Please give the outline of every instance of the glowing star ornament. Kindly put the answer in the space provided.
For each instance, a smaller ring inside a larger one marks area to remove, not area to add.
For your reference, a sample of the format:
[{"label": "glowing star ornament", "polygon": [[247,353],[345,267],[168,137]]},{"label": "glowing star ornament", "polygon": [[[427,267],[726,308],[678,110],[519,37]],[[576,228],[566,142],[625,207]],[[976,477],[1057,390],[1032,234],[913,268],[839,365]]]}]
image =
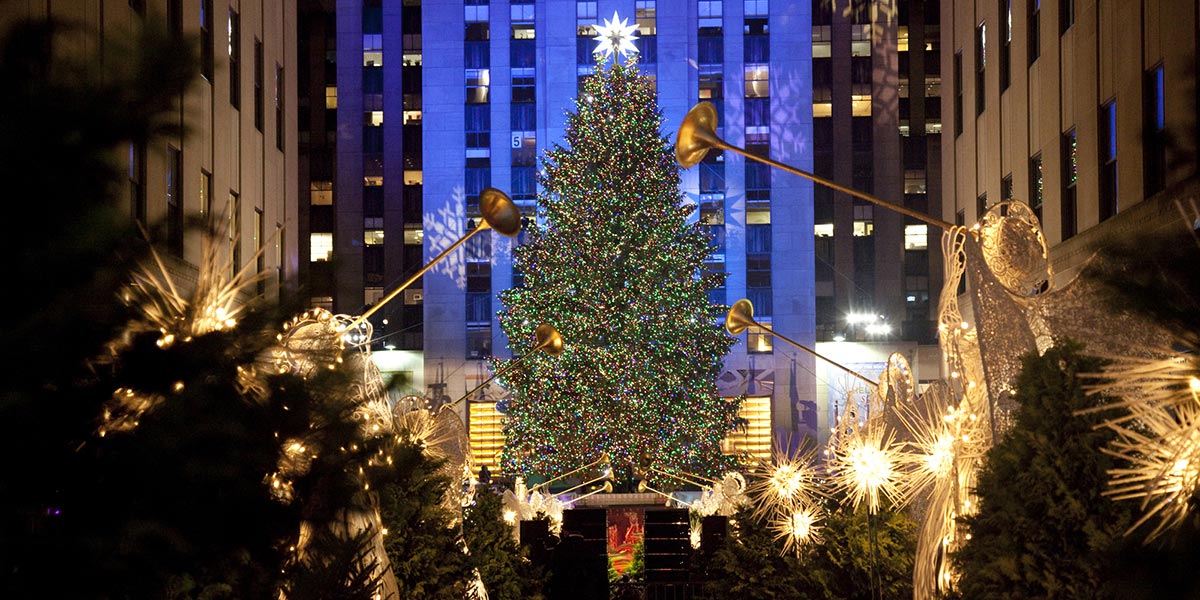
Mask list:
[{"label": "glowing star ornament", "polygon": [[639,38],[634,34],[638,29],[636,23],[629,25],[627,19],[620,19],[615,11],[612,20],[605,19],[604,24],[595,26],[597,34],[593,39],[598,42],[593,54],[603,53],[606,60],[613,54],[618,54],[625,56],[638,53],[637,48],[631,43]]}]

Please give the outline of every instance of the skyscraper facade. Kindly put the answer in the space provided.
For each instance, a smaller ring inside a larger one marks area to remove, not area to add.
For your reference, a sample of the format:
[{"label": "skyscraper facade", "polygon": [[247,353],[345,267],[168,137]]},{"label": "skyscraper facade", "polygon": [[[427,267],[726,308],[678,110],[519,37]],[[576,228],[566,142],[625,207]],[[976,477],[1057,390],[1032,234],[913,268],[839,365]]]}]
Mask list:
[{"label": "skyscraper facade", "polygon": [[[315,1],[301,6],[301,52],[310,76],[301,86],[302,151],[308,160],[300,185],[309,192],[309,226],[304,244],[311,301],[339,312],[360,312],[475,225],[480,191],[489,186],[504,190],[520,205],[528,227],[536,226],[536,177],[541,152],[559,141],[581,78],[593,71],[594,27],[615,12],[639,26],[639,65],[656,80],[668,137],[697,100],[714,102],[721,116],[721,133],[735,143],[804,169],[812,167],[810,2],[752,1],[500,2],[430,3],[365,1],[328,6]],[[727,274],[725,285],[712,291],[713,300],[724,304],[749,296],[759,319],[797,339],[813,343],[812,185],[803,179],[749,166],[739,157],[714,155],[684,175],[685,201],[697,205],[696,215],[714,235],[714,253],[705,268]],[[511,240],[484,231],[372,318],[380,348],[420,352],[401,369],[411,373],[410,390],[438,401],[452,400],[491,375],[484,358],[509,353],[495,318],[498,291],[523,283],[508,258]],[[811,400],[811,357],[796,356],[803,368],[776,370],[770,337],[754,336],[727,359],[723,392],[766,398],[764,417],[779,431],[795,431],[801,424],[793,398]],[[492,385],[478,399],[497,398],[501,389]]]},{"label": "skyscraper facade", "polygon": [[216,227],[219,257],[231,259],[237,270],[249,263],[251,273],[266,273],[255,292],[275,300],[289,295],[298,275],[297,165],[296,112],[290,99],[296,97],[295,10],[287,3],[240,4],[226,0],[154,0],[108,3],[98,0],[10,2],[0,16],[0,26],[21,18],[54,19],[65,26],[53,49],[97,65],[116,60],[128,60],[118,40],[134,39],[140,29],[153,26],[195,40],[199,67],[196,79],[180,99],[176,122],[182,133],[134,142],[117,150],[116,162],[125,168],[126,177],[120,183],[123,204],[132,219],[147,227],[167,266],[183,285],[194,281],[204,255],[202,234],[187,223],[204,219]]},{"label": "skyscraper facade", "polygon": [[1194,207],[1197,191],[1198,95],[1196,61],[1200,53],[1198,7],[1194,1],[1002,0],[993,3],[949,2],[942,6],[942,55],[948,81],[942,107],[953,125],[943,149],[944,220],[970,225],[997,202],[1014,199],[1027,203],[1040,221],[1058,283],[1069,281],[1096,250],[1113,240],[1153,234],[1163,228],[1200,227]]}]

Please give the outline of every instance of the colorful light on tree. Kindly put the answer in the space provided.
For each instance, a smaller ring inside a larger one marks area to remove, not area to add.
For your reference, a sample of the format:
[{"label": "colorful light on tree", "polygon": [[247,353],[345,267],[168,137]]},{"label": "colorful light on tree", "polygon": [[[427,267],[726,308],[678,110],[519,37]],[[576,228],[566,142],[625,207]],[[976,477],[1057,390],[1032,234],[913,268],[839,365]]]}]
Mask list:
[{"label": "colorful light on tree", "polygon": [[504,470],[518,474],[556,476],[608,452],[615,466],[645,467],[652,464],[671,472],[688,472],[715,478],[735,463],[721,452],[721,442],[735,424],[739,404],[719,397],[714,384],[723,358],[734,341],[716,325],[725,308],[710,304],[705,290],[712,284],[698,276],[709,249],[707,236],[686,218],[695,207],[681,205],[680,178],[670,145],[663,137],[653,83],[630,62],[605,68],[598,62],[597,73],[587,79],[566,126],[566,143],[549,151],[543,161],[539,213],[545,216],[544,226],[530,233],[530,241],[513,251],[514,265],[525,274],[525,286],[503,292],[500,323],[516,351],[524,351],[538,324],[550,323],[560,330],[567,346],[559,357],[531,356],[501,379],[513,396],[505,424]]}]

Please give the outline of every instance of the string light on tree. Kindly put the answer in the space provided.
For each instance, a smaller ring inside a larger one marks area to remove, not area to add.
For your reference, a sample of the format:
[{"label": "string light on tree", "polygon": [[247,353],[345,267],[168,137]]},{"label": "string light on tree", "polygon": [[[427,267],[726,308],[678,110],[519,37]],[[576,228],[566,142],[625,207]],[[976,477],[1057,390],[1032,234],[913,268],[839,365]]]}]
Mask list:
[{"label": "string light on tree", "polygon": [[[737,460],[722,453],[721,442],[734,426],[740,403],[719,397],[715,386],[722,359],[734,342],[716,323],[725,309],[710,303],[706,291],[717,282],[698,276],[710,251],[706,234],[686,217],[696,207],[682,204],[679,170],[668,142],[663,138],[653,82],[631,64],[606,66],[598,53],[596,73],[586,79],[566,126],[565,143],[546,152],[540,177],[539,214],[545,214],[545,228],[529,232],[529,241],[513,250],[514,266],[525,274],[525,286],[502,292],[500,323],[509,340],[529,339],[538,323],[552,323],[567,341],[563,353],[554,359],[532,354],[498,380],[514,395],[507,413],[502,467],[512,474],[554,477],[607,453],[617,468],[656,466],[670,473],[686,472],[713,479],[732,469]],[[616,18],[599,30],[614,36],[609,48],[618,52],[629,39],[629,28]],[[499,372],[508,361],[498,361],[493,367]]]}]

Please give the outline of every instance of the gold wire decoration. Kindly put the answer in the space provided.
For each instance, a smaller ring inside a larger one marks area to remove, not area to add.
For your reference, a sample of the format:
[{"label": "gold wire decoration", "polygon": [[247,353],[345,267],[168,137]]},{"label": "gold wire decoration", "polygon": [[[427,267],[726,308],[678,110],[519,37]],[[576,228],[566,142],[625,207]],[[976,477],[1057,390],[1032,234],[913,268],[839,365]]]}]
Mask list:
[{"label": "gold wire decoration", "polygon": [[1035,215],[1025,202],[1007,201],[993,206],[983,216],[979,224],[978,237],[984,260],[992,273],[1007,291],[1019,297],[1030,297],[1049,291],[1053,275],[1045,240]]}]

